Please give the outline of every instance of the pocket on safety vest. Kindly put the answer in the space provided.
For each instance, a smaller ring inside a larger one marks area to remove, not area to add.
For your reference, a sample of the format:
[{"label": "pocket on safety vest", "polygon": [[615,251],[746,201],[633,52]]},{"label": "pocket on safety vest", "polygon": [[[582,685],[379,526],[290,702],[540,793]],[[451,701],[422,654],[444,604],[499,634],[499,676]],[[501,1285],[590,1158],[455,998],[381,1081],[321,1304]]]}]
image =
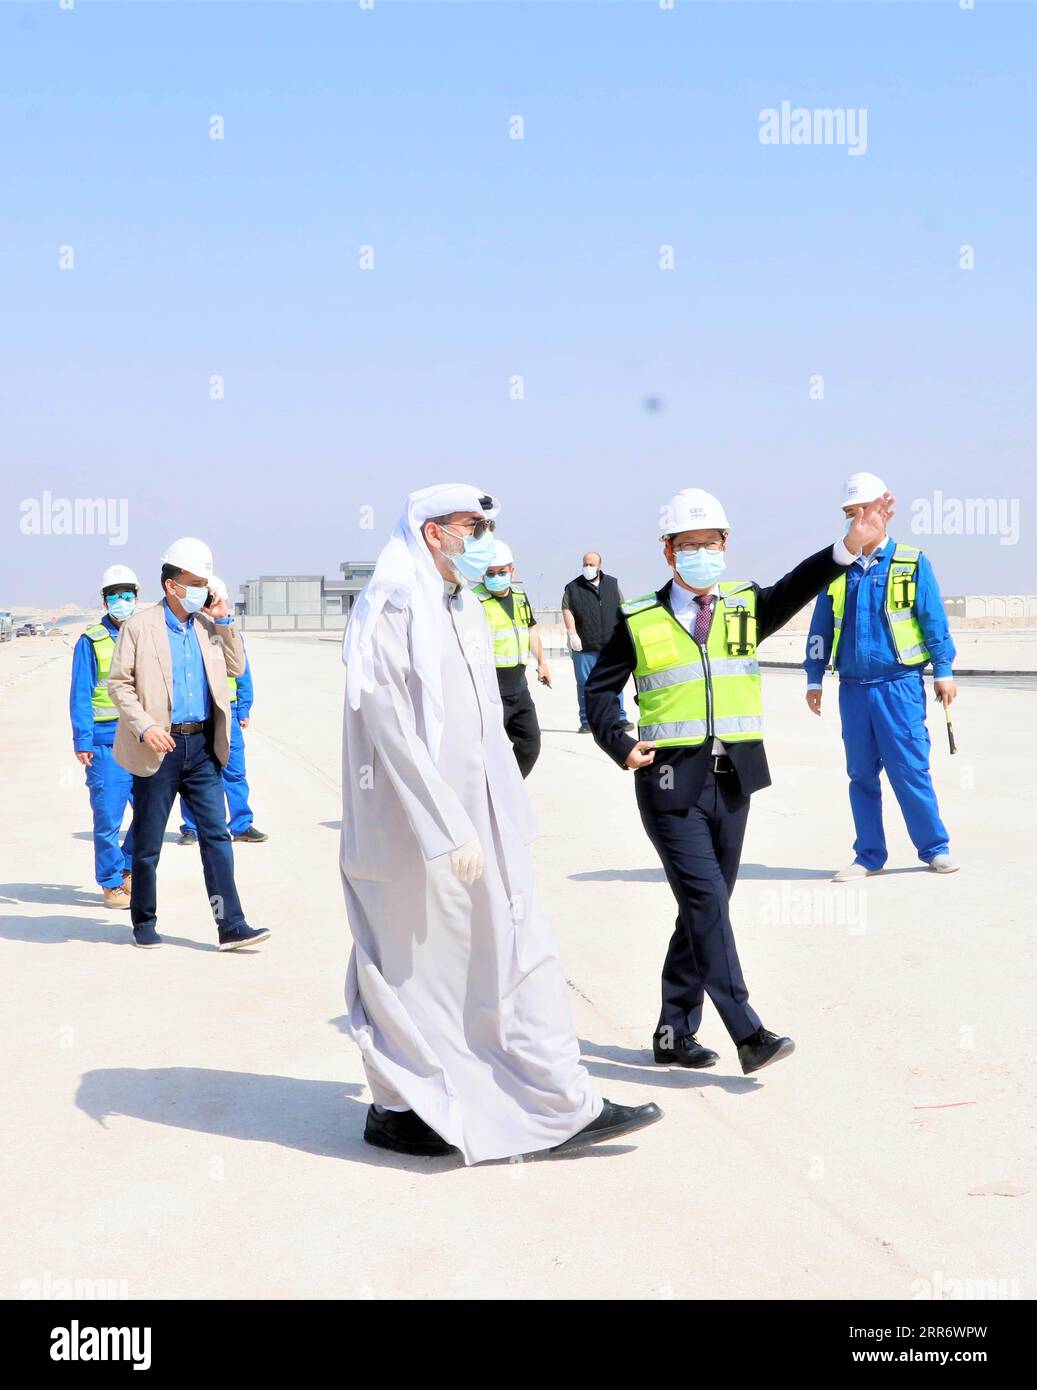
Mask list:
[{"label": "pocket on safety vest", "polygon": [[679,656],[672,626],[669,622],[647,625],[640,629],[639,639],[647,664],[653,668],[677,663]]}]

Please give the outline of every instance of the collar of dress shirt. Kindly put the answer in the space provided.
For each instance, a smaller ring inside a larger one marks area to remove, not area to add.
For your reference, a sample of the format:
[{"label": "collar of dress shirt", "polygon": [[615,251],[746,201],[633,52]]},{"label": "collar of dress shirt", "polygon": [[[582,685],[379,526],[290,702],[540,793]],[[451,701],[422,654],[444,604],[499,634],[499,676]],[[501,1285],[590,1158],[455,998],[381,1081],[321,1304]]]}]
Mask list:
[{"label": "collar of dress shirt", "polygon": [[[692,591],[679,585],[675,579],[671,587],[671,607],[675,613],[684,612],[692,608],[697,595]],[[708,592],[715,597],[719,592],[719,585],[715,584]]]},{"label": "collar of dress shirt", "polygon": [[878,546],[868,555],[862,553],[855,558],[855,563],[860,564],[863,569],[869,568],[872,564],[876,562],[883,552],[889,540],[889,536],[887,534]]},{"label": "collar of dress shirt", "polygon": [[163,600],[163,606],[165,610],[165,619],[167,626],[176,631],[184,631],[192,625],[194,615],[189,613],[185,620],[178,619],[171,609],[167,600]]}]

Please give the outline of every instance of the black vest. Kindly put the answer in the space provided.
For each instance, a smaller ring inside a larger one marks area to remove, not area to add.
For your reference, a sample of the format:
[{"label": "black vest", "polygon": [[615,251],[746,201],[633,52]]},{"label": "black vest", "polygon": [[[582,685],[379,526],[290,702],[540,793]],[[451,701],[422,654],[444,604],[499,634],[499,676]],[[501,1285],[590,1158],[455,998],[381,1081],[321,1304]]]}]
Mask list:
[{"label": "black vest", "polygon": [[600,651],[611,635],[619,618],[620,592],[617,579],[602,572],[596,586],[580,575],[567,585],[564,592],[574,619],[577,634],[581,640],[583,649],[587,651]]}]

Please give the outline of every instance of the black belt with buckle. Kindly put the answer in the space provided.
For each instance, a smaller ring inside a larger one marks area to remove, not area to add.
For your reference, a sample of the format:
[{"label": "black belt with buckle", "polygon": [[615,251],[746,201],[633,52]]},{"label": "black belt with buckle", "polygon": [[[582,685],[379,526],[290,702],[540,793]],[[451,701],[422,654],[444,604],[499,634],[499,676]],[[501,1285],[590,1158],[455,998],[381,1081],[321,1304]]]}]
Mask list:
[{"label": "black belt with buckle", "polygon": [[203,732],[207,726],[207,722],[190,722],[186,723],[172,724],[170,727],[170,734],[181,734],[185,735],[199,733]]},{"label": "black belt with buckle", "polygon": [[712,768],[713,773],[730,773],[735,771],[734,766],[728,755],[724,754],[719,755],[711,754]]}]

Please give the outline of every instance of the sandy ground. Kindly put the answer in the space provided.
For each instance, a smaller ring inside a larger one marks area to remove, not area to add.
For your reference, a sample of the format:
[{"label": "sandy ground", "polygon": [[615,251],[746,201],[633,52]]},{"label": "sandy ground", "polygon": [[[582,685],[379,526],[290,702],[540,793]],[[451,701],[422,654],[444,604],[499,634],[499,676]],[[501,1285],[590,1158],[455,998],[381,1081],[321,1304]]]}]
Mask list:
[{"label": "sandy ground", "polygon": [[[956,650],[955,668],[959,671],[984,671],[1001,672],[1014,671],[1037,672],[1037,629],[1016,627],[963,628],[951,627]],[[801,664],[805,657],[808,624],[800,631],[785,628],[769,637],[761,646],[761,656],[768,661]]]},{"label": "sandy ground", "polygon": [[669,891],[637,818],[630,783],[576,728],[570,663],[555,660],[556,690],[537,692],[546,745],[530,787],[543,834],[536,847],[539,878],[570,977],[573,1009],[587,1064],[603,1093],[618,1101],[659,1101],[665,1121],[625,1142],[569,1158],[463,1168],[457,1160],[396,1159],[361,1143],[366,1094],[358,1053],[340,1031],[347,939],[337,867],[342,670],[336,641],[251,634],[249,642],[258,696],[247,746],[254,807],[268,844],[236,847],[240,891],[251,922],[272,928],[273,941],[249,954],[217,955],[196,851],[167,843],[160,870],[160,952],[131,949],[128,914],[104,911],[93,881],[87,791],[71,754],[66,702],[70,649],[64,639],[23,639],[0,648],[0,733],[6,789],[2,811],[3,1109],[5,1126],[0,1296],[39,1296],[73,1285],[133,1297],[192,1297],[919,1298],[959,1288],[1034,1297],[1034,785],[1033,694],[966,683],[954,716],[960,754],[949,758],[939,710],[933,719],[935,779],[963,872],[943,878],[919,868],[895,808],[889,813],[890,872],[858,888],[829,884],[829,873],[852,856],[834,687],[821,721],[805,711],[801,677],[770,671],[765,678],[774,787],[755,798],[734,913],[746,974],[764,1022],[797,1038],[794,1058],[747,1080],[710,1005],[700,1035],[723,1054],[712,1073],[655,1069],[646,1051],[657,1009],[659,967],[674,915]]}]

